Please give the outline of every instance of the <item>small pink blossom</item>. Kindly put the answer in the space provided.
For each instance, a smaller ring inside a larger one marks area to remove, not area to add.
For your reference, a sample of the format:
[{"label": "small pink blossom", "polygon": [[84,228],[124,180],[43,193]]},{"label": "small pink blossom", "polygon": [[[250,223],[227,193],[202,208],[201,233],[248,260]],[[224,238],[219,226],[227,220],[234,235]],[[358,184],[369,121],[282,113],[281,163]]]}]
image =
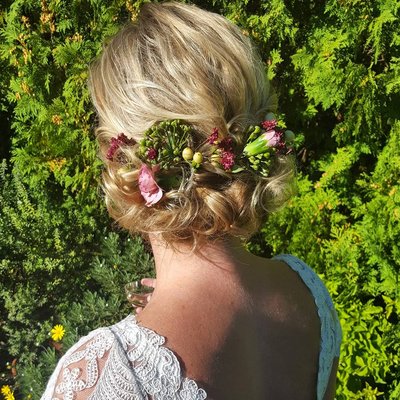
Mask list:
[{"label": "small pink blossom", "polygon": [[209,144],[216,144],[218,140],[219,131],[218,128],[214,128],[211,135],[209,136],[207,140]]},{"label": "small pink blossom", "polygon": [[112,161],[115,153],[122,145],[133,145],[136,143],[134,139],[131,139],[127,137],[124,133],[121,133],[116,137],[111,138],[110,145],[108,150],[106,156],[107,159]]},{"label": "small pink blossom", "polygon": [[158,154],[157,150],[154,148],[150,148],[148,151],[147,156],[149,160],[153,160],[156,159],[156,158]]},{"label": "small pink blossom", "polygon": [[145,206],[149,207],[155,204],[160,201],[163,195],[162,189],[157,185],[154,175],[154,171],[149,167],[145,164],[142,164],[139,174],[138,183],[141,194],[146,201]]},{"label": "small pink blossom", "polygon": [[221,141],[218,147],[223,150],[227,152],[232,152],[233,148],[233,138],[228,136],[221,140]]},{"label": "small pink blossom", "polygon": [[221,164],[225,170],[231,170],[235,162],[235,155],[233,152],[229,151],[223,151],[222,153],[221,160]]},{"label": "small pink blossom", "polygon": [[282,138],[282,132],[277,130],[276,130],[273,129],[268,131],[263,135],[265,140],[268,142],[266,143],[268,147],[281,147],[282,143],[283,145]]},{"label": "small pink blossom", "polygon": [[119,145],[116,139],[114,138],[112,138],[111,141],[110,147],[109,147],[107,152],[106,157],[108,160],[113,160],[114,155],[117,150],[119,147]]},{"label": "small pink blossom", "polygon": [[266,120],[261,123],[261,125],[266,131],[274,129],[277,125],[277,123],[276,119],[271,119],[273,120]]}]

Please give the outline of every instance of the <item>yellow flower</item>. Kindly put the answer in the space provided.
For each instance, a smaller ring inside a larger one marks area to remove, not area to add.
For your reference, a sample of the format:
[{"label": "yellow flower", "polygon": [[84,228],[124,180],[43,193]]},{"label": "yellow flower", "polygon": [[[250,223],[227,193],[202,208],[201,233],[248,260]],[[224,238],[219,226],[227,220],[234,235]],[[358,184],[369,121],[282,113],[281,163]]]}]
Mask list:
[{"label": "yellow flower", "polygon": [[15,400],[15,398],[12,390],[10,386],[8,385],[3,385],[1,389],[1,392],[4,396],[4,400]]},{"label": "yellow flower", "polygon": [[63,326],[58,324],[53,327],[50,333],[51,333],[51,336],[54,341],[60,341],[63,337],[65,333],[65,330]]}]

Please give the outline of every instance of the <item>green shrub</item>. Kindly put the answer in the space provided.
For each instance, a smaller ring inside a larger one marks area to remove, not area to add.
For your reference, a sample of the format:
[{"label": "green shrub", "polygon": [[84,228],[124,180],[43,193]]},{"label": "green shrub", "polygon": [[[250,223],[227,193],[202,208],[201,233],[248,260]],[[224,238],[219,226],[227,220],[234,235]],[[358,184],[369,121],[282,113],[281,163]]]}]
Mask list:
[{"label": "green shrub", "polygon": [[355,179],[350,167],[358,160],[354,157],[357,152],[342,148],[327,162],[320,162],[322,176],[319,181],[312,183],[308,176],[299,176],[299,193],[284,210],[272,216],[263,229],[263,236],[271,254],[286,252],[292,253],[304,259],[320,273],[334,298],[343,329],[343,341],[339,371],[338,399],[373,399],[378,393],[385,394],[387,399],[397,399],[399,395],[400,334],[399,323],[400,302],[398,285],[400,265],[399,250],[400,229],[398,221],[400,217],[399,181],[397,177],[400,171],[400,149],[398,145],[400,137],[400,122],[396,122],[391,131],[388,143],[379,156],[372,174],[362,174],[354,183],[353,190],[340,191],[344,181]]}]

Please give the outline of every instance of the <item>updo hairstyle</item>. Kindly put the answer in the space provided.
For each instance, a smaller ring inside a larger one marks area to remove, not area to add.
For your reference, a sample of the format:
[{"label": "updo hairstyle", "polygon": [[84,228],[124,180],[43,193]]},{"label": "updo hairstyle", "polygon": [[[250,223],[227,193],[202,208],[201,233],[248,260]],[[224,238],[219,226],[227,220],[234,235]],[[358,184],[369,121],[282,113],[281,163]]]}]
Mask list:
[{"label": "updo hairstyle", "polygon": [[[262,177],[249,169],[236,174],[229,173],[206,162],[189,176],[182,176],[180,188],[165,192],[161,201],[150,207],[146,206],[138,187],[138,175],[142,162],[137,155],[138,144],[122,147],[116,160],[107,160],[106,155],[112,138],[123,132],[128,137],[139,141],[147,129],[160,121],[179,119],[193,128],[192,141],[205,154],[211,150],[206,140],[216,126],[221,137],[232,136],[238,145],[244,145],[245,138],[243,133],[250,124],[258,125],[264,118],[266,113],[274,109],[274,96],[270,95],[263,64],[248,38],[232,23],[223,17],[200,9],[195,6],[172,2],[170,3],[144,3],[137,21],[126,25],[110,41],[99,58],[91,66],[89,86],[99,119],[99,125],[96,132],[100,147],[100,155],[105,165],[103,177],[106,202],[110,215],[123,227],[134,233],[158,233],[168,243],[189,239],[195,247],[201,240],[231,235],[247,238],[256,231],[267,214],[283,204],[290,194],[293,180],[293,160],[289,156],[277,157],[269,177]],[[177,175],[176,170],[162,172]]]}]

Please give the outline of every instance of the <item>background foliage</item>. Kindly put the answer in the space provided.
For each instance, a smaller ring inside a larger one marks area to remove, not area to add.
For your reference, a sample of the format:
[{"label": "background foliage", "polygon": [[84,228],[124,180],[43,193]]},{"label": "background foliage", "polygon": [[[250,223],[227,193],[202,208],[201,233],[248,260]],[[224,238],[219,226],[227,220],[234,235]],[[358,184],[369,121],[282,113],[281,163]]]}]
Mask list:
[{"label": "background foliage", "polygon": [[[207,9],[223,14],[239,25],[259,46],[280,99],[280,109],[286,116],[287,125],[306,139],[299,153],[299,193],[284,210],[270,217],[251,245],[252,250],[267,256],[289,251],[304,259],[320,273],[334,297],[343,326],[344,336],[339,372],[337,399],[400,399],[399,343],[400,197],[399,189],[400,167],[400,22],[398,0],[284,0],[246,1],[204,0],[194,2]],[[128,0],[5,0],[0,7],[0,157],[5,158],[0,170],[0,364],[2,383],[12,385],[17,397],[38,399],[58,357],[81,335],[100,325],[110,324],[127,313],[122,288],[124,283],[150,273],[153,261],[140,241],[114,230],[105,213],[98,187],[100,168],[92,133],[95,120],[86,85],[88,63],[99,53],[104,39],[114,33],[123,21],[135,19],[142,3]],[[61,344],[50,340],[49,332],[54,323],[62,323],[67,332]]]}]

